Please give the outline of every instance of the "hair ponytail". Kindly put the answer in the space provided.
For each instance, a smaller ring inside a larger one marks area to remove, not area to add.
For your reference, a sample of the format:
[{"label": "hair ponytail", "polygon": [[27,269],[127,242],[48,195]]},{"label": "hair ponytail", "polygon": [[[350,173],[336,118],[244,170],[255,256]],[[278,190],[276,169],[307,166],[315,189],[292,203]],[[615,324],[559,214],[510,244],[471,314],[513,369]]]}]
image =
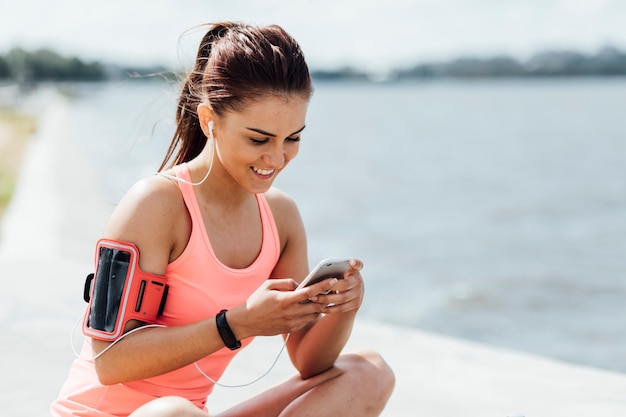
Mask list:
[{"label": "hair ponytail", "polygon": [[190,160],[199,155],[203,148],[206,140],[198,119],[197,108],[202,101],[202,84],[204,71],[210,56],[213,44],[227,28],[221,25],[215,25],[204,35],[199,47],[193,70],[189,72],[182,88],[179,98],[176,113],[176,129],[165,156],[160,166],[159,171]]}]

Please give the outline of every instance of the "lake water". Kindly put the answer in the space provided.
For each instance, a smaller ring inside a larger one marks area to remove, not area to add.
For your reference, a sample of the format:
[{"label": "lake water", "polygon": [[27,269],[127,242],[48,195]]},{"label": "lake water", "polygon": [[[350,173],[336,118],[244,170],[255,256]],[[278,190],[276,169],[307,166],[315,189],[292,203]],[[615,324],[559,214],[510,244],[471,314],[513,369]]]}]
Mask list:
[{"label": "lake water", "polygon": [[[361,316],[481,342],[536,353],[573,362],[626,372],[626,122],[626,79],[571,79],[519,81],[448,81],[389,84],[317,83],[299,156],[280,176],[275,184],[292,195],[298,203],[308,231],[311,263],[325,257],[344,255],[357,256],[365,261],[366,298]],[[81,148],[97,171],[108,200],[115,203],[134,181],[156,170],[172,132],[176,86],[148,82],[76,87],[72,108]]]}]

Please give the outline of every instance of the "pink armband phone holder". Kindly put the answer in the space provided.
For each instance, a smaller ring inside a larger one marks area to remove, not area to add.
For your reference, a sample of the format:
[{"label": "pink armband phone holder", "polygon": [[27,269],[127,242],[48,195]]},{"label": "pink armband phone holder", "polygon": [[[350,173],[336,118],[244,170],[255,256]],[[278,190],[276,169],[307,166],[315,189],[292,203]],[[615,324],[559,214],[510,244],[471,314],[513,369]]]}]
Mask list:
[{"label": "pink armband phone holder", "polygon": [[94,274],[89,274],[85,282],[84,295],[85,301],[89,303],[83,321],[83,333],[87,336],[100,340],[111,341],[118,339],[124,332],[124,327],[129,320],[137,320],[148,323],[154,323],[158,316],[162,314],[164,308],[168,290],[166,277],[145,272],[141,270],[138,263],[139,251],[135,245],[127,242],[105,239],[101,239],[97,242],[95,263],[96,269]]}]

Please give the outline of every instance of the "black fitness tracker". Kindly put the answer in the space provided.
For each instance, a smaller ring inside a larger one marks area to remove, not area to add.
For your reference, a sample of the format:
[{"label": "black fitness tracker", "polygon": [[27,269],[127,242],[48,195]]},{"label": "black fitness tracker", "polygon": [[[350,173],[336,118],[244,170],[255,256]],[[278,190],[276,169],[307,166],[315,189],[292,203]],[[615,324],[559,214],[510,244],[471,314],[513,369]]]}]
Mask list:
[{"label": "black fitness tracker", "polygon": [[227,347],[231,350],[235,350],[241,348],[241,342],[238,340],[236,338],[228,324],[226,318],[226,314],[227,310],[223,308],[216,316],[216,322],[218,331],[226,347]]}]

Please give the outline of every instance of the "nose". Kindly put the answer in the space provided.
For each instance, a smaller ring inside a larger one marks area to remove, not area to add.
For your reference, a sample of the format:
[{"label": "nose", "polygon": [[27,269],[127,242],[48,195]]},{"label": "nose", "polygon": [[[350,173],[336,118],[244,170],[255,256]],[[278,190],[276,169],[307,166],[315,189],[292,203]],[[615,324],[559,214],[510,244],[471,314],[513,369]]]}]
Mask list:
[{"label": "nose", "polygon": [[277,169],[282,168],[285,162],[285,152],[282,144],[278,145],[273,147],[266,153],[262,157],[263,161],[273,168]]}]

